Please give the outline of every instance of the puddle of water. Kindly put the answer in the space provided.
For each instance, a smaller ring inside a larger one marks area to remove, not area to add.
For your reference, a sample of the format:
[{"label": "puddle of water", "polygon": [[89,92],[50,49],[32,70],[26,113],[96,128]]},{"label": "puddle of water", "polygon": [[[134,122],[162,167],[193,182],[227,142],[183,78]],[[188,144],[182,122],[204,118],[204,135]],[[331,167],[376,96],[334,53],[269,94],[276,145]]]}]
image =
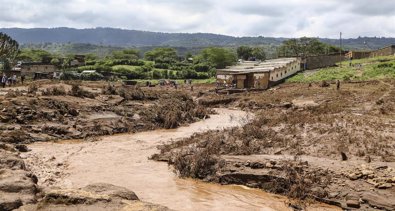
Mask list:
[{"label": "puddle of water", "polygon": [[[124,187],[134,191],[141,200],[166,206],[176,210],[290,210],[286,205],[286,197],[269,194],[259,190],[251,189],[240,186],[224,186],[187,179],[179,179],[165,163],[152,161],[147,158],[157,152],[156,146],[160,144],[191,136],[195,133],[242,125],[249,121],[247,113],[235,110],[220,109],[217,116],[213,114],[211,118],[187,126],[172,130],[161,130],[151,131],[134,134],[127,134],[103,137],[101,141],[95,142],[80,142],[76,141],[56,143],[36,143],[29,146],[32,150],[28,155],[27,162],[32,168],[37,174],[42,176],[49,172],[47,168],[57,168],[47,163],[48,158],[55,157],[56,163],[63,163],[67,168],[61,170],[61,177],[57,178],[56,186],[67,188],[79,188],[96,182],[108,183]],[[327,205],[319,205],[319,208],[309,210],[335,210]],[[37,159],[43,161],[44,165],[40,165]],[[40,178],[39,184],[43,182]],[[45,182],[41,185],[46,186]]]}]

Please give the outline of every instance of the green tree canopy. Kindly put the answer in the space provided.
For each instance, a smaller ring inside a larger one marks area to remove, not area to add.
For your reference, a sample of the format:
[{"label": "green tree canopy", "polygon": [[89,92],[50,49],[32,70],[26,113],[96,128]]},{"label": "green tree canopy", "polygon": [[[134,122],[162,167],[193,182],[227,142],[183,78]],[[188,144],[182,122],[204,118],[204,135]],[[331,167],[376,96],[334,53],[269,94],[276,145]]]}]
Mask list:
[{"label": "green tree canopy", "polygon": [[145,59],[151,61],[153,61],[157,63],[172,63],[177,61],[178,60],[178,56],[176,50],[172,48],[157,48],[155,49],[154,49],[145,53]]},{"label": "green tree canopy", "polygon": [[11,64],[14,60],[18,53],[19,46],[18,42],[14,40],[9,36],[7,34],[3,33],[0,32],[0,61],[2,64],[3,69],[9,69],[10,67],[10,62]]},{"label": "green tree canopy", "polygon": [[241,46],[237,48],[237,54],[239,59],[248,60],[253,59],[260,60],[264,60],[266,59],[266,55],[265,51],[263,47],[255,47],[245,46]]},{"label": "green tree canopy", "polygon": [[53,56],[48,52],[44,50],[38,49],[22,49],[19,53],[17,59],[22,61],[31,62],[38,62],[51,61]]},{"label": "green tree canopy", "polygon": [[254,47],[252,50],[252,54],[255,59],[260,60],[265,60],[266,58],[266,53],[264,48],[262,47]]},{"label": "green tree canopy", "polygon": [[246,46],[239,46],[236,51],[237,51],[237,55],[239,59],[248,60],[254,55],[252,53],[253,51],[252,47]]},{"label": "green tree canopy", "polygon": [[284,41],[282,45],[278,48],[278,52],[279,56],[287,56],[304,57],[318,55],[334,53],[339,51],[339,48],[320,42],[317,38],[313,38],[303,37],[302,38],[296,39],[291,39]]},{"label": "green tree canopy", "polygon": [[197,61],[200,62],[206,62],[216,68],[224,68],[227,66],[233,65],[237,62],[237,58],[236,54],[232,51],[228,49],[215,47],[211,47],[203,50],[201,52],[197,57]]},{"label": "green tree canopy", "polygon": [[139,51],[135,49],[124,49],[126,50],[117,51],[113,51],[112,54],[112,58],[115,59],[135,60],[139,59]]}]

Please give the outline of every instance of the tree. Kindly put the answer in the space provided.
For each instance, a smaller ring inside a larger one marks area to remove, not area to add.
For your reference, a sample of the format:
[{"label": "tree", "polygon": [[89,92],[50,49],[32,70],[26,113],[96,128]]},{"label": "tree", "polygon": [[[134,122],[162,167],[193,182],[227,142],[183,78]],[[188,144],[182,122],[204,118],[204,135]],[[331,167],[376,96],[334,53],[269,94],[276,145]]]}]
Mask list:
[{"label": "tree", "polygon": [[47,62],[49,63],[52,59],[53,56],[48,52],[44,50],[38,49],[22,49],[19,53],[17,57],[18,60],[30,62]]},{"label": "tree", "polygon": [[135,60],[139,59],[140,55],[139,56],[139,51],[135,49],[124,49],[126,50],[117,51],[113,51],[112,54],[112,58],[114,59]]},{"label": "tree", "polygon": [[145,53],[145,59],[150,61],[154,61],[156,63],[173,63],[177,61],[178,60],[178,56],[176,50],[172,48],[157,48],[155,49],[154,49]]},{"label": "tree", "polygon": [[237,53],[237,55],[239,59],[248,60],[253,56],[253,49],[251,47],[247,46],[241,46],[239,47],[238,47],[236,51]]},{"label": "tree", "polygon": [[18,53],[19,46],[18,42],[14,40],[9,36],[7,34],[3,33],[0,32],[0,63],[4,64],[3,65],[3,69],[6,70],[10,69],[10,64],[14,62],[14,60]]},{"label": "tree", "polygon": [[281,56],[287,56],[304,57],[318,55],[327,54],[337,52],[340,50],[337,47],[320,42],[317,38],[313,38],[303,37],[302,38],[296,39],[291,39],[284,41],[282,45],[278,48],[278,54]]},{"label": "tree", "polygon": [[224,68],[231,65],[235,64],[237,59],[236,54],[232,51],[228,49],[221,48],[215,47],[211,47],[203,50],[202,51],[197,57],[197,61],[200,62],[206,62],[210,64],[212,66],[216,68]]},{"label": "tree", "polygon": [[262,61],[266,59],[266,53],[263,47],[256,47],[252,49],[252,54],[254,58],[258,60],[262,60]]}]

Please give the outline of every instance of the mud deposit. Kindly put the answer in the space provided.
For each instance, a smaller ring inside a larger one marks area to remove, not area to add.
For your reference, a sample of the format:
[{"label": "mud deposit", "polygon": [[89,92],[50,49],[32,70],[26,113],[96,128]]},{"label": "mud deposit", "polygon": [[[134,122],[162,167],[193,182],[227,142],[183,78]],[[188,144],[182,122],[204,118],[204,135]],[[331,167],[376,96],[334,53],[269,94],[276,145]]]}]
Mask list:
[{"label": "mud deposit", "polygon": [[161,152],[153,157],[157,160],[165,161],[172,165],[181,176],[206,180],[223,184],[237,184],[259,189],[297,199],[309,199],[321,201],[341,207],[347,210],[395,210],[395,94],[394,81],[343,82],[340,89],[328,82],[326,87],[319,84],[298,84],[286,83],[264,92],[235,94],[229,96],[209,94],[199,99],[203,105],[232,106],[255,113],[255,119],[242,127],[227,129],[220,132],[209,132],[195,135],[190,138],[160,147]]},{"label": "mud deposit", "polygon": [[[39,179],[38,184],[44,187],[80,188],[93,183],[108,183],[133,190],[141,200],[165,206],[177,210],[293,210],[287,206],[287,199],[284,197],[265,193],[256,189],[251,189],[240,186],[224,186],[187,179],[179,179],[172,171],[167,164],[150,160],[150,156],[158,151],[157,146],[161,144],[168,143],[184,138],[189,137],[195,133],[199,133],[211,130],[219,130],[235,126],[240,126],[248,122],[249,117],[246,112],[224,109],[219,109],[217,115],[213,115],[208,119],[195,123],[188,126],[170,130],[159,130],[130,134],[103,137],[102,140],[96,142],[66,141],[55,143],[35,143],[28,146],[33,150],[24,155],[27,165]],[[320,205],[313,205],[310,210],[337,210],[328,206]]]}]

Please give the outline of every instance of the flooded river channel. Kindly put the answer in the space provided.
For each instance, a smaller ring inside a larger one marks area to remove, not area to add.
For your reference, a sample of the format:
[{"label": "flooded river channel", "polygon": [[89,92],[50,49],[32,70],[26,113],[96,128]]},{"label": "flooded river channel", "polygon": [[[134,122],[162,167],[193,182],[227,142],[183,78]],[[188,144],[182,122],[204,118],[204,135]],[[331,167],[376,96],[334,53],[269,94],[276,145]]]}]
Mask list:
[{"label": "flooded river channel", "polygon": [[[128,188],[134,191],[142,201],[163,205],[175,210],[291,210],[287,205],[285,197],[266,193],[260,190],[247,188],[242,186],[225,186],[188,179],[181,179],[176,176],[166,163],[149,160],[150,156],[158,151],[157,146],[163,143],[168,143],[179,139],[186,138],[196,133],[212,130],[220,130],[228,127],[239,126],[248,122],[249,116],[246,112],[226,109],[217,109],[218,114],[205,120],[172,130],[159,130],[130,134],[126,134],[102,137],[100,141],[69,141],[38,143],[28,145],[32,151],[24,155],[27,165],[39,177],[39,185],[46,187],[56,186],[63,188],[80,188],[92,183],[107,183]],[[309,210],[340,210],[329,206],[319,204],[310,206]]]}]

